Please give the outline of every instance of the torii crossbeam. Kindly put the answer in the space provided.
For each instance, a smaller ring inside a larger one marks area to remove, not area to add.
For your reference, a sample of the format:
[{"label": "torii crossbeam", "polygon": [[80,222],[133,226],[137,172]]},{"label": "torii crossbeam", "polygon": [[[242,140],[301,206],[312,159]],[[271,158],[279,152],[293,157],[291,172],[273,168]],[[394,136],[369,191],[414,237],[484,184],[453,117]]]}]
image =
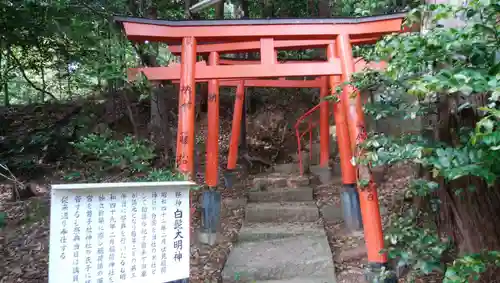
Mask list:
[{"label": "torii crossbeam", "polygon": [[[234,20],[172,21],[118,17],[114,19],[121,24],[129,40],[167,43],[172,53],[181,55],[181,65],[129,69],[129,78],[133,80],[138,73],[142,73],[150,80],[176,80],[180,83],[177,163],[179,170],[189,175],[193,174],[193,162],[195,106],[195,82],[209,81],[209,102],[208,111],[209,119],[207,145],[207,170],[206,181],[208,186],[217,186],[219,110],[219,86],[231,84],[237,85],[241,94],[246,80],[256,86],[270,86],[274,83],[279,84],[279,80],[264,80],[264,78],[303,77],[324,77],[321,81],[329,83],[326,94],[335,95],[335,86],[344,81],[348,81],[360,65],[379,68],[384,65],[362,62],[357,64],[352,54],[352,45],[374,43],[384,35],[400,31],[404,14],[393,14],[380,16],[357,18],[301,19]],[[356,202],[358,195],[355,190],[360,173],[350,162],[359,145],[366,137],[365,123],[360,96],[357,90],[350,86],[345,86],[338,103],[333,103],[338,143],[340,153],[342,177],[347,201]],[[363,226],[368,253],[368,259],[372,267],[379,268],[387,263],[387,255],[379,252],[383,249],[383,237],[376,185],[371,181],[368,188],[358,188]],[[308,48],[325,48],[327,55],[327,61],[303,62],[277,62],[277,50],[304,49]],[[241,52],[260,51],[260,61],[228,62],[219,58],[219,54]],[[323,107],[320,124],[328,123],[328,107]],[[208,66],[205,62],[197,62],[197,54],[209,54]],[[315,81],[304,81],[304,85],[309,84],[316,86]],[[321,134],[321,143],[326,144],[324,137],[329,135]],[[352,226],[357,224],[346,222]]]}]

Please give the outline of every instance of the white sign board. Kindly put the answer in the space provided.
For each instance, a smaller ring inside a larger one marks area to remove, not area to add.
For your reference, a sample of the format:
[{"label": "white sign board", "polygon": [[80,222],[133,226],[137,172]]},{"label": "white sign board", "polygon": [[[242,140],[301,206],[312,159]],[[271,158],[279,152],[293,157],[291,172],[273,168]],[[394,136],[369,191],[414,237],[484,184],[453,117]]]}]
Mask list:
[{"label": "white sign board", "polygon": [[163,283],[180,279],[189,278],[190,260],[190,224],[189,189],[196,184],[184,182],[73,184],[63,185],[53,185],[51,195],[49,272],[49,283],[133,283],[138,282]]}]

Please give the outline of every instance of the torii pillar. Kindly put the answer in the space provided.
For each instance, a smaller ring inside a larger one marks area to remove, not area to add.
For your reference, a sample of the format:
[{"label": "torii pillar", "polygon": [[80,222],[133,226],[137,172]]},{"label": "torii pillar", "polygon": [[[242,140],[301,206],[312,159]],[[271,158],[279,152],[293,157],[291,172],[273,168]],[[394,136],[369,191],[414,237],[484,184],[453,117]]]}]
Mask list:
[{"label": "torii pillar", "polygon": [[[363,222],[364,235],[367,248],[368,260],[371,270],[376,271],[387,265],[387,253],[381,253],[384,247],[383,231],[382,227],[377,189],[369,170],[366,166],[358,165],[356,174],[357,180],[369,180],[369,185],[365,187],[358,186],[359,200]],[[359,146],[367,137],[365,122],[361,99],[359,91],[350,84],[344,87],[340,100],[341,99],[346,115],[353,155],[358,156],[359,150]],[[349,34],[338,34],[336,41],[336,47],[341,63],[343,81],[349,81],[354,73],[354,62],[352,54],[352,47]],[[397,282],[397,278],[389,278],[387,282]],[[367,276],[374,276],[374,273]]]}]

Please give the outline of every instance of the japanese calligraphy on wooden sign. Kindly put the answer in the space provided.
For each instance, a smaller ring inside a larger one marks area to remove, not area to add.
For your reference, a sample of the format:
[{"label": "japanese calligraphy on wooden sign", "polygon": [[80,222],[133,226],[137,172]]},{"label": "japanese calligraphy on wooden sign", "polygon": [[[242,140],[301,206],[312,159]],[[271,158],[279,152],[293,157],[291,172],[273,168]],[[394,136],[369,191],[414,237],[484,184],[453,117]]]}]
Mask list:
[{"label": "japanese calligraphy on wooden sign", "polygon": [[137,282],[162,283],[189,277],[190,244],[189,189],[196,184],[182,180],[181,182],[75,184],[52,186],[51,200],[49,270],[49,283],[84,283],[88,282],[103,283]]}]

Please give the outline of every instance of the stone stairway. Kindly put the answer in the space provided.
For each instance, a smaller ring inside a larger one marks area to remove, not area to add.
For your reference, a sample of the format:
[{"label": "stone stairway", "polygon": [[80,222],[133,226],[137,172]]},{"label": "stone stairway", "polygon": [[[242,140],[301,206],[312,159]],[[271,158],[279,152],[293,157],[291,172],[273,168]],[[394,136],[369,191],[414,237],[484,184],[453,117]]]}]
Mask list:
[{"label": "stone stairway", "polygon": [[298,174],[271,173],[265,176],[254,178],[253,187],[248,196],[245,220],[237,241],[233,247],[222,273],[224,282],[259,282],[276,283],[280,282],[301,283],[336,283],[331,250],[328,244],[323,225],[319,221],[319,214],[318,209],[313,199],[313,190],[310,186],[310,180],[306,177],[298,177]]}]

